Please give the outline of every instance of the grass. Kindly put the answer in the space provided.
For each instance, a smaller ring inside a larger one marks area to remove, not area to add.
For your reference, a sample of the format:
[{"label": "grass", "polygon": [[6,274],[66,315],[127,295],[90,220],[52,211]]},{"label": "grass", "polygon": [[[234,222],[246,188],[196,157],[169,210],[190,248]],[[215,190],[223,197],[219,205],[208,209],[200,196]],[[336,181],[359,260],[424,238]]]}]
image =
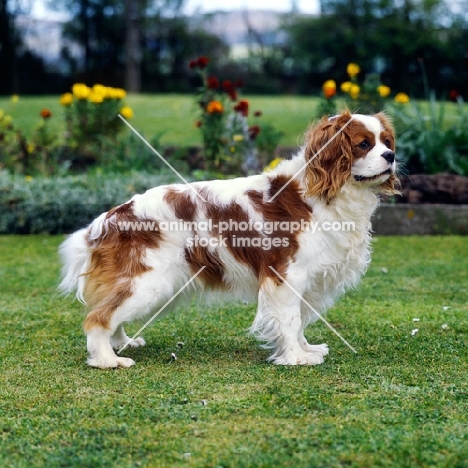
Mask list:
[{"label": "grass", "polygon": [[[135,110],[135,115],[131,122],[134,127],[146,137],[150,138],[155,135],[162,134],[161,143],[165,145],[175,145],[180,146],[201,144],[201,138],[199,130],[195,127],[195,123],[198,118],[198,112],[193,96],[176,94],[154,95],[146,95],[130,95],[125,101]],[[281,129],[285,134],[280,144],[294,146],[299,143],[306,128],[313,119],[317,98],[313,97],[287,96],[248,96],[253,111],[260,110],[264,113],[261,118],[264,123],[270,123]],[[40,119],[40,111],[45,108],[51,109],[53,117],[50,123],[58,132],[63,133],[64,129],[63,110],[58,102],[59,96],[43,96],[41,97],[21,97],[17,103],[12,103],[10,99],[5,97],[0,97],[0,108],[13,117],[15,125],[30,135]]]},{"label": "grass", "polygon": [[[126,101],[135,111],[135,115],[131,122],[134,127],[147,138],[151,139],[154,135],[161,135],[160,141],[162,145],[173,145],[180,146],[201,145],[201,138],[199,130],[194,125],[198,118],[198,110],[192,95],[173,94],[151,95],[129,95]],[[284,132],[284,137],[279,144],[289,146],[296,146],[302,143],[302,137],[309,123],[313,121],[315,111],[318,101],[317,97],[307,96],[246,96],[250,103],[252,111],[259,110],[263,111],[262,122],[269,123]],[[51,96],[31,97],[21,97],[18,103],[12,103],[10,98],[0,96],[0,108],[13,117],[15,126],[30,135],[40,119],[39,114],[42,109],[47,108],[51,110],[53,114],[50,124],[59,134],[63,134],[64,126],[63,109],[58,102],[59,96]],[[447,122],[451,122],[456,116],[457,108],[453,103],[445,103]]]},{"label": "grass", "polygon": [[[85,339],[81,331],[83,316],[80,305],[56,294],[58,267],[56,252],[62,237],[32,236],[28,237],[0,236],[0,311],[2,324],[0,390],[0,466],[17,467],[320,467],[468,467],[468,408],[467,361],[468,305],[466,296],[468,248],[467,237],[381,237],[376,241],[373,263],[358,289],[347,294],[329,313],[328,319],[360,353],[354,356],[321,322],[307,329],[310,342],[327,342],[332,349],[324,365],[316,367],[275,367],[264,362],[268,354],[244,333],[254,317],[254,305],[218,305],[206,310],[193,305],[188,310],[168,316],[145,330],[146,347],[123,353],[136,359],[137,365],[131,369],[102,371],[86,367]],[[135,332],[140,324],[133,324],[128,332]],[[172,351],[179,359],[171,361]]]}]

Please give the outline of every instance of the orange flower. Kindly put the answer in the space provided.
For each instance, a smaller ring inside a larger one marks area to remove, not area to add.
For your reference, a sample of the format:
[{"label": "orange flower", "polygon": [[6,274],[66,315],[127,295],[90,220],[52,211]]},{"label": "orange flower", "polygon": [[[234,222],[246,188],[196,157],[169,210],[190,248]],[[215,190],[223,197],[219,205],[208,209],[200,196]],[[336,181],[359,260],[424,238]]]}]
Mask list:
[{"label": "orange flower", "polygon": [[323,85],[322,87],[325,98],[329,99],[335,95],[336,93],[336,82],[333,80],[327,80]]},{"label": "orange flower", "polygon": [[206,109],[207,112],[211,114],[216,113],[222,113],[224,109],[223,108],[223,104],[219,101],[210,101],[207,106]]},{"label": "orange flower", "polygon": [[43,119],[47,119],[51,117],[52,117],[52,113],[48,108],[47,110],[46,108],[41,110],[40,115]]}]

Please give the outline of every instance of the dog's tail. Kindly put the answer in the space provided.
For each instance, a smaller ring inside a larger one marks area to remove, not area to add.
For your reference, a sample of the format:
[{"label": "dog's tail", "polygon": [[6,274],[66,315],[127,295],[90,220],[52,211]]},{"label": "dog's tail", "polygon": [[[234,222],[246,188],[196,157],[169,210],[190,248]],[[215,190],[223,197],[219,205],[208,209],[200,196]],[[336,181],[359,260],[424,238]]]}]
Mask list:
[{"label": "dog's tail", "polygon": [[59,251],[63,266],[61,272],[62,279],[58,288],[64,294],[68,294],[76,291],[76,297],[80,302],[85,303],[84,292],[86,283],[87,273],[90,265],[91,255],[96,243],[105,236],[107,228],[106,217],[107,213],[102,213],[89,227],[77,231],[68,237],[60,246]]}]

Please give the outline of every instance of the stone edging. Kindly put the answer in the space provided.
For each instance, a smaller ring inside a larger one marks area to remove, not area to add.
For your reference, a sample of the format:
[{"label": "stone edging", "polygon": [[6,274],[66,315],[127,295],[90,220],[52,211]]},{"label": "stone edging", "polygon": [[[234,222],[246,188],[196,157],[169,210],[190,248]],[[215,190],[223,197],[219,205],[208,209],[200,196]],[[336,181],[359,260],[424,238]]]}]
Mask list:
[{"label": "stone edging", "polygon": [[376,235],[440,235],[455,234],[464,235],[468,234],[468,205],[424,204],[390,204],[382,203],[372,218],[372,229]]}]

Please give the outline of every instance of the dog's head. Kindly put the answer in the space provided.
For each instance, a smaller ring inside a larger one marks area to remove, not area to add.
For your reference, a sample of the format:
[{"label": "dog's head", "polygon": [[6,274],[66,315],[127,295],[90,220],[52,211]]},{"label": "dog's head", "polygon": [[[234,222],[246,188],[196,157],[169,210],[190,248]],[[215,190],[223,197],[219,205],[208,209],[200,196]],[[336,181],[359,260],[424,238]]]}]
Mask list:
[{"label": "dog's head", "polygon": [[341,189],[346,182],[362,188],[368,188],[380,193],[390,195],[398,193],[395,187],[396,178],[395,143],[395,135],[393,127],[388,118],[382,113],[371,115],[352,114],[346,111],[341,114],[330,118],[325,117],[315,126],[310,129],[307,135],[307,141],[305,156],[308,163],[306,172],[307,180],[307,196],[318,196],[329,202]]}]

